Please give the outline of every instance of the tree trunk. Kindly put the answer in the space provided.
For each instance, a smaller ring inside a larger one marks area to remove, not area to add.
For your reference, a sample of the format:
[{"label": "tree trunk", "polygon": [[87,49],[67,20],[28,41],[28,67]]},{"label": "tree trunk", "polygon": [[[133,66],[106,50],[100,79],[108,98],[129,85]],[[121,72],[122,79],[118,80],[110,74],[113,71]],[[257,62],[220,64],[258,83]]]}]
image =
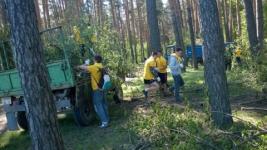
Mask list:
[{"label": "tree trunk", "polygon": [[229,17],[228,22],[229,36],[229,41],[232,42],[233,40],[233,21],[232,6],[232,1],[230,0],[229,3],[230,3],[228,7],[230,8],[228,8],[229,10],[229,14],[228,17],[229,15],[228,19]]},{"label": "tree trunk", "polygon": [[147,16],[148,25],[149,31],[149,52],[161,50],[160,34],[158,22],[157,12],[156,5],[156,1],[152,0],[146,0]]},{"label": "tree trunk", "polygon": [[49,11],[48,0],[43,1],[45,2],[44,6],[45,4],[45,11],[44,11],[46,14],[47,24],[48,26],[46,27],[51,28],[51,24]]},{"label": "tree trunk", "polygon": [[5,6],[5,1],[0,1],[0,22],[1,20],[0,24],[2,28],[6,27],[7,23],[6,13]]},{"label": "tree trunk", "polygon": [[53,19],[55,22],[56,27],[59,23],[60,17],[60,16],[59,12],[58,7],[55,0],[50,0],[51,4],[53,9],[52,8],[53,12]]},{"label": "tree trunk", "polygon": [[222,10],[223,8],[221,4],[222,3],[221,0],[217,0],[217,5],[219,17],[220,25],[222,25]]},{"label": "tree trunk", "polygon": [[195,35],[193,23],[192,18],[192,3],[188,3],[187,5],[188,21],[190,36],[191,41],[192,57],[192,64],[195,70],[196,69],[197,71],[198,67],[198,64],[196,59],[195,46]]},{"label": "tree trunk", "polygon": [[142,12],[141,13],[142,8],[141,8],[143,4],[142,2],[137,0],[137,10],[139,29],[139,37],[141,49],[141,56],[142,56],[141,60],[143,60],[145,56],[144,49],[144,34],[143,36],[144,28],[143,30],[144,26]]},{"label": "tree trunk", "polygon": [[13,1],[9,0],[5,2],[7,2],[7,6],[10,24],[12,44],[14,53],[14,57],[16,61],[16,65],[18,70],[24,95],[25,102],[28,122],[30,126],[30,133],[32,140],[32,149],[37,150],[63,150],[64,148],[62,139],[59,131],[59,127],[57,122],[55,101],[48,81],[48,72],[45,63],[43,52],[43,48],[40,37],[38,29],[35,9],[34,4],[34,0],[19,0]]},{"label": "tree trunk", "polygon": [[224,28],[225,34],[226,42],[230,42],[231,40],[230,39],[229,28],[228,23],[229,25],[228,21],[229,11],[228,13],[229,8],[228,10],[228,5],[227,0],[223,0],[223,6],[222,4],[223,10],[224,24]]},{"label": "tree trunk", "polygon": [[[184,20],[183,18],[183,14],[182,12],[180,0],[176,0],[176,4],[177,2],[176,7],[177,5],[176,10],[176,14],[179,22],[178,23],[178,27],[177,25],[180,35],[179,33],[180,39],[180,47],[182,48],[186,47],[184,46],[183,33],[183,23],[184,25],[184,29],[186,29],[187,25],[187,20],[186,22],[187,18],[186,13],[184,13]],[[182,3],[184,11],[186,12],[186,6],[185,2]]]},{"label": "tree trunk", "polygon": [[128,0],[124,0],[124,7],[126,19],[126,23],[128,32],[129,44],[131,52],[131,57],[132,59],[131,60],[133,64],[135,60],[134,52],[133,43],[133,39],[132,34],[130,21],[129,10],[129,5]]},{"label": "tree trunk", "polygon": [[109,0],[109,1],[111,8],[110,7],[111,11],[112,18],[113,28],[117,28],[117,23],[116,16],[116,12],[115,14],[116,10],[115,12],[114,0]]},{"label": "tree trunk", "polygon": [[138,58],[137,49],[136,34],[135,28],[136,30],[135,23],[135,18],[134,5],[133,0],[130,0],[131,12],[130,10],[131,14],[131,19],[132,31],[133,41],[133,45],[132,45],[134,50],[135,62],[138,63]]},{"label": "tree trunk", "polygon": [[104,25],[104,20],[103,5],[103,0],[94,0],[94,2],[96,6],[96,13],[97,11],[96,16],[98,19],[98,25],[100,26]]},{"label": "tree trunk", "polygon": [[42,22],[41,18],[40,13],[39,3],[38,0],[34,0],[36,12],[38,24],[38,29],[41,30],[42,28]]},{"label": "tree trunk", "polygon": [[257,31],[257,35],[260,48],[264,47],[263,46],[264,40],[264,23],[263,8],[262,0],[256,0],[256,19]]},{"label": "tree trunk", "polygon": [[117,16],[118,24],[118,29],[120,33],[121,45],[121,47],[123,51],[122,51],[124,56],[125,56],[127,60],[128,56],[127,58],[126,48],[126,44],[125,39],[126,39],[124,26],[123,24],[123,20],[122,20],[120,8],[121,8],[121,3],[117,0],[116,1],[116,8],[117,14],[116,12]]},{"label": "tree trunk", "polygon": [[242,32],[241,23],[240,7],[240,0],[236,0],[236,10],[237,24],[237,33],[238,37],[240,37]]},{"label": "tree trunk", "polygon": [[44,28],[48,28],[47,18],[46,14],[45,1],[47,0],[42,0],[42,4],[43,16]]},{"label": "tree trunk", "polygon": [[252,55],[252,56],[256,56],[258,53],[258,46],[257,33],[255,17],[253,11],[253,5],[252,0],[244,0],[246,14],[247,28],[248,35],[249,39],[250,47]]},{"label": "tree trunk", "polygon": [[171,15],[173,26],[175,37],[176,43],[176,47],[184,48],[183,42],[182,29],[181,31],[182,26],[181,28],[181,24],[180,20],[182,19],[179,19],[179,15],[176,14],[180,13],[182,13],[177,11],[177,7],[175,7],[179,4],[176,3],[176,0],[169,0],[169,3],[171,11]]},{"label": "tree trunk", "polygon": [[192,2],[193,7],[192,11],[195,13],[193,13],[194,15],[193,19],[194,17],[194,24],[195,34],[196,36],[199,35],[200,31],[199,20],[199,14],[198,16],[199,12],[199,9],[196,1],[194,0],[193,0],[193,4]]},{"label": "tree trunk", "polygon": [[215,0],[199,0],[199,5],[200,13],[202,28],[202,33],[204,40],[205,72],[205,79],[207,84],[210,104],[211,106],[211,116],[214,122],[214,124],[220,128],[224,128],[230,126],[233,122],[232,117],[227,114],[231,114],[231,109],[229,100],[229,96],[227,84],[227,80],[225,71],[224,58],[224,50],[223,35],[220,26],[219,21],[219,17],[218,13],[217,4]]}]

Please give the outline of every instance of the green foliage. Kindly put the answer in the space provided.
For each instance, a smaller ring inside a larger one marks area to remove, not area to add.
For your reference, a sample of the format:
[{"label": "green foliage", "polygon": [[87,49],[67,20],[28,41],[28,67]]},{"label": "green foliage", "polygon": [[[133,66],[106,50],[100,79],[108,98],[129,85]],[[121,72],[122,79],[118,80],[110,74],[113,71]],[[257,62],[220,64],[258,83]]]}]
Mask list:
[{"label": "green foliage", "polygon": [[[249,44],[247,29],[247,25],[245,15],[245,11],[244,8],[241,12],[242,28],[242,33],[240,37],[237,37],[236,41],[238,48],[239,46],[242,52],[241,55],[242,63],[242,67],[238,66],[234,58],[234,67],[237,67],[239,71],[244,72],[246,72],[246,75],[251,77],[251,79],[256,79],[254,80],[258,83],[267,82],[267,68],[266,66],[267,62],[266,58],[267,54],[266,44],[260,51],[260,55],[259,53],[254,59],[251,54],[251,50]],[[264,3],[264,11],[266,12],[267,10],[267,4],[265,1]],[[265,14],[265,21],[266,19],[266,13],[263,14]],[[267,29],[267,27],[264,28]]]},{"label": "green foliage", "polygon": [[[151,143],[152,147],[159,149],[215,149],[213,148],[222,149],[230,149],[237,148],[246,150],[253,149],[257,149],[262,147],[266,147],[267,142],[263,142],[266,136],[259,137],[255,142],[253,138],[249,141],[245,140],[255,133],[250,131],[254,130],[255,132],[255,128],[251,126],[244,123],[239,122],[235,122],[232,128],[226,131],[223,131],[213,127],[207,115],[188,109],[183,110],[173,106],[163,106],[158,103],[154,103],[156,104],[152,104],[151,110],[145,108],[140,112],[136,112],[130,119],[128,126],[132,132],[136,133],[140,136],[144,138],[147,142]],[[257,144],[257,147],[254,147],[252,143]]]},{"label": "green foliage", "polygon": [[130,62],[127,58],[127,53],[121,46],[120,40],[118,36],[114,30],[110,30],[110,26],[104,26],[104,27],[97,29],[97,39],[95,43],[94,42],[94,47],[95,51],[103,56],[105,60],[105,64],[110,70],[114,77],[123,79],[127,73],[131,72],[131,70],[133,67]]}]

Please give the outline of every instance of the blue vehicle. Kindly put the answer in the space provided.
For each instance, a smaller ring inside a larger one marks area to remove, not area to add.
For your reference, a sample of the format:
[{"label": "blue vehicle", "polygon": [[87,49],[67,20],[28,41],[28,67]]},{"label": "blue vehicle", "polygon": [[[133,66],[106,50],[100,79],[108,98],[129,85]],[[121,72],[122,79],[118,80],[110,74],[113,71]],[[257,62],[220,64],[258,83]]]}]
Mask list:
[{"label": "blue vehicle", "polygon": [[[202,45],[196,45],[195,48],[196,54],[196,58],[198,63],[203,63],[204,58],[203,57],[204,55],[203,54],[204,50],[203,52],[204,46]],[[188,45],[186,48],[186,56],[187,60],[190,59],[192,59],[192,49],[191,45]],[[229,48],[233,53],[235,49],[235,43],[233,42],[227,42],[225,43],[224,44],[225,48]]]},{"label": "blue vehicle", "polygon": [[[203,63],[203,45],[195,45],[195,52],[196,58],[198,63]],[[192,59],[192,49],[191,45],[188,45],[186,48],[186,55],[185,53],[187,60],[189,59]]]}]

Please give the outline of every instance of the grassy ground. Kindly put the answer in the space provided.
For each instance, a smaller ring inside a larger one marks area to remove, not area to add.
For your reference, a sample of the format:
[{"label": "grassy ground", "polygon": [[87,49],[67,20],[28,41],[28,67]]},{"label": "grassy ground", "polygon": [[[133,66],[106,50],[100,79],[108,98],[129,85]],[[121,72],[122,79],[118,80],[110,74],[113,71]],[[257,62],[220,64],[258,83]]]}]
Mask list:
[{"label": "grassy ground", "polygon": [[[154,149],[231,149],[235,148],[242,149],[265,149],[267,144],[267,136],[261,136],[255,139],[258,141],[247,142],[245,139],[249,138],[249,135],[254,133],[255,127],[237,119],[232,128],[223,131],[215,128],[212,124],[210,119],[207,114],[208,110],[208,104],[207,93],[204,86],[204,77],[203,68],[197,71],[190,69],[183,75],[186,85],[182,94],[186,102],[182,105],[175,104],[172,97],[166,98],[157,97],[148,102],[141,99],[131,99],[128,97],[140,97],[142,92],[143,86],[141,78],[133,78],[124,85],[124,91],[128,101],[120,105],[110,104],[110,113],[112,122],[110,127],[106,129],[99,129],[97,120],[89,127],[82,128],[75,125],[71,113],[61,114],[59,116],[60,129],[64,139],[66,149],[73,150],[86,150],[91,149],[109,150]],[[229,85],[229,89],[231,97],[231,103],[233,104],[253,98],[254,95],[260,91],[260,87],[255,82],[248,79],[245,73],[240,73],[237,77],[236,73],[228,73]],[[6,132],[0,136],[0,149],[8,150],[27,149],[30,147],[30,140],[28,132],[18,131],[16,132]],[[233,107],[233,114],[245,120],[262,127],[266,127],[267,115],[265,112],[253,111],[241,111],[239,107]],[[170,85],[172,82],[171,77],[169,77]]]}]

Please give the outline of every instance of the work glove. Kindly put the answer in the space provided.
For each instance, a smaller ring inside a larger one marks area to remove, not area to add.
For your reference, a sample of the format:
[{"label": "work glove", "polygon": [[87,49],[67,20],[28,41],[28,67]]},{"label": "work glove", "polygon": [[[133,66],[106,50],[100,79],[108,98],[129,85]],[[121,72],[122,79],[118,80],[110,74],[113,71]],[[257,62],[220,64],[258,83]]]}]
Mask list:
[{"label": "work glove", "polygon": [[157,77],[157,81],[160,82],[161,81],[160,77]]},{"label": "work glove", "polygon": [[88,59],[85,60],[85,65],[89,65],[90,64],[90,60]]}]

